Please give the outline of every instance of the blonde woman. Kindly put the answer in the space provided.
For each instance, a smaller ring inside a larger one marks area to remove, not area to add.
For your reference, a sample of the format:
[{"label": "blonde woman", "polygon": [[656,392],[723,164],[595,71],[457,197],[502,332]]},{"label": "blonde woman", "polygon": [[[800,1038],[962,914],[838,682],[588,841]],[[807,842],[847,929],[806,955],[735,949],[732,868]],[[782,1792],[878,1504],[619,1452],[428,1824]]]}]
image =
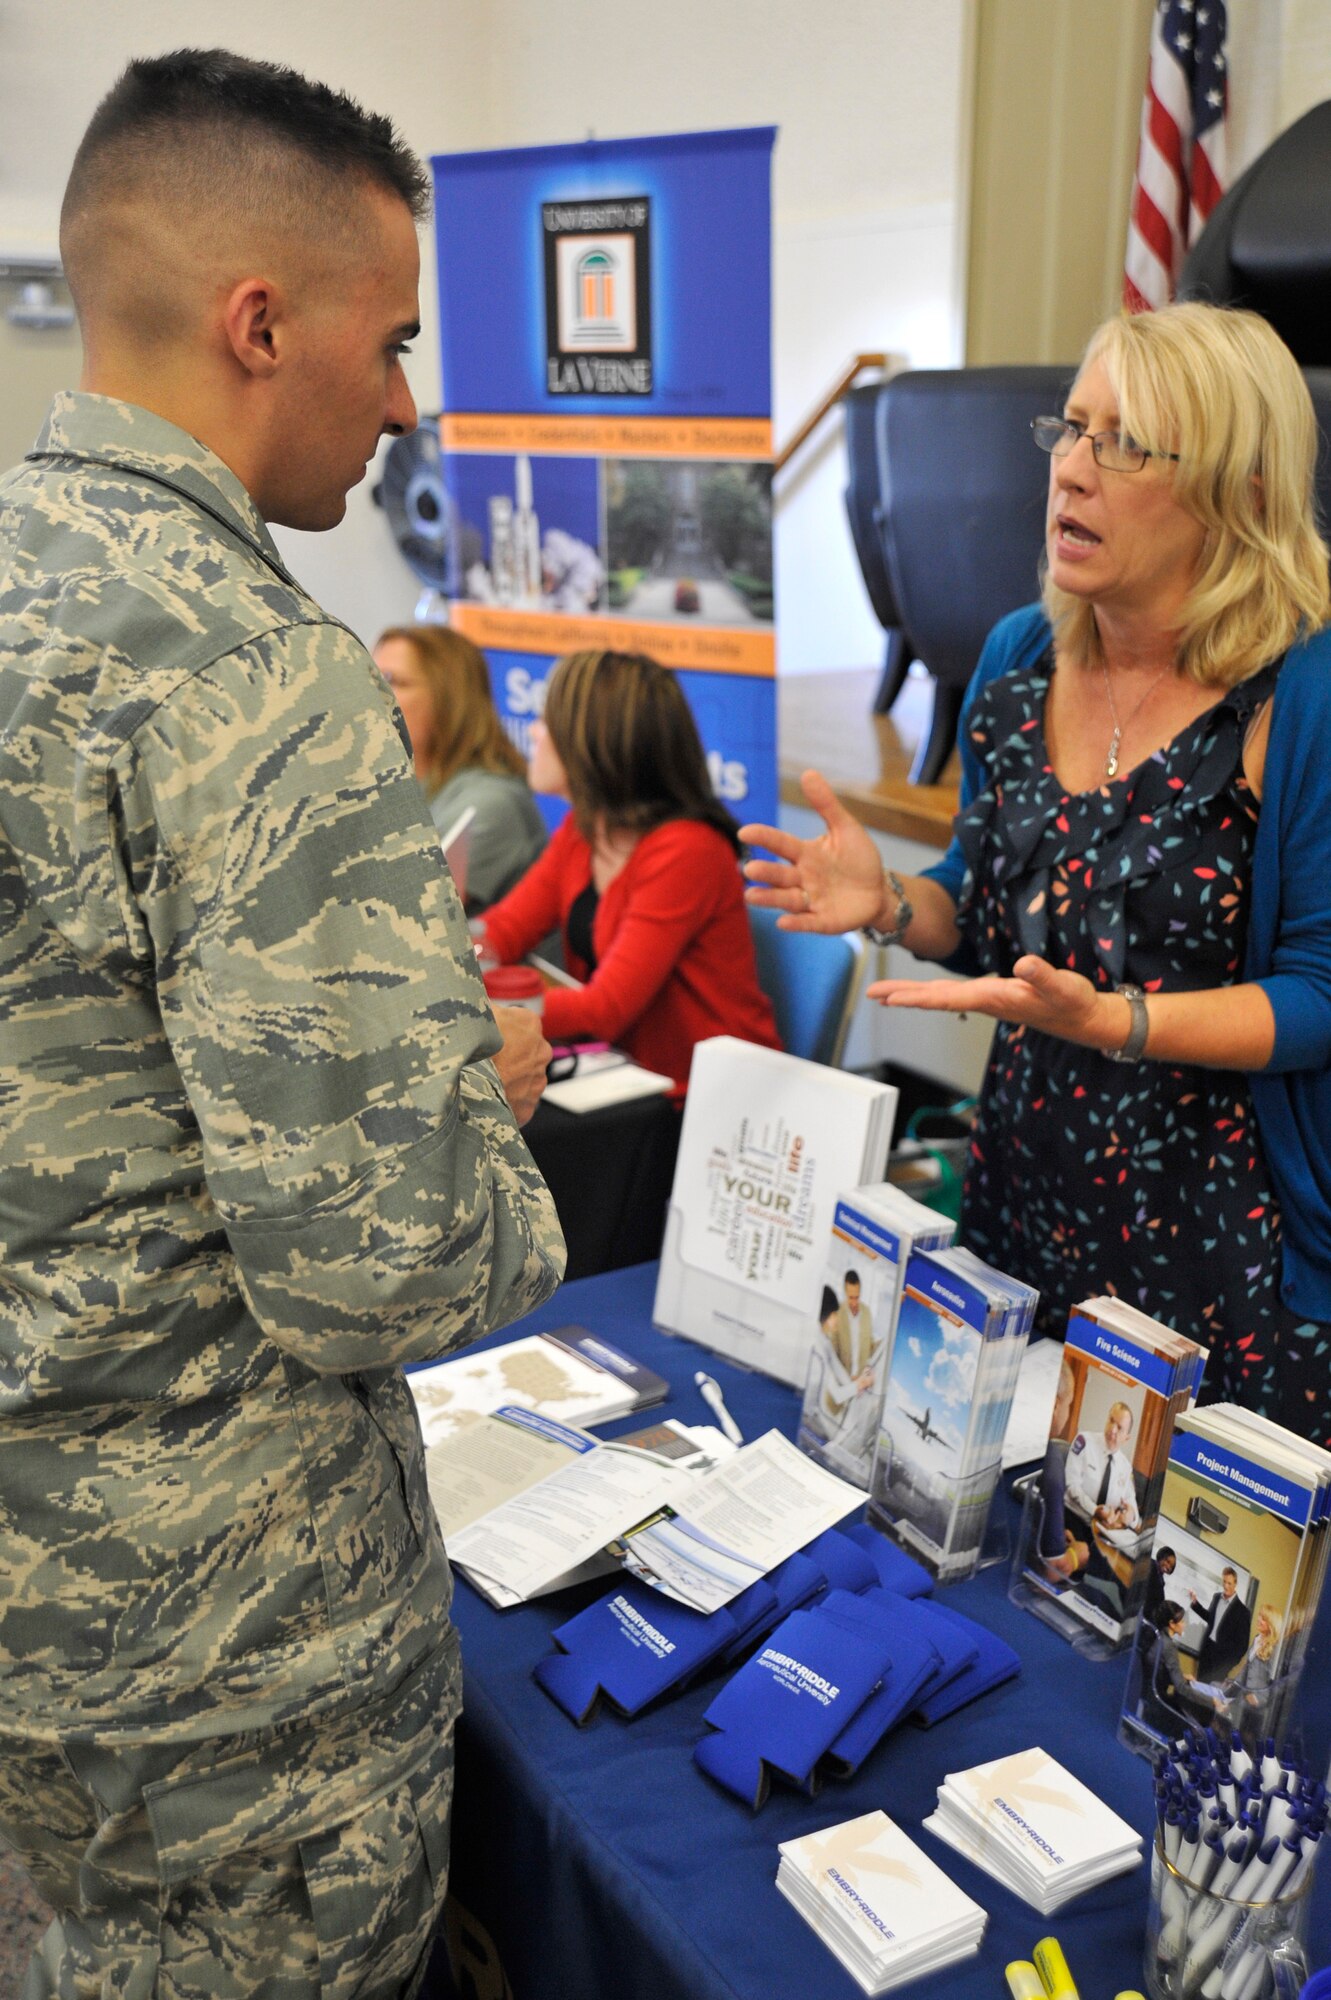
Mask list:
[{"label": "blonde woman", "polygon": [[976,1251],[1041,1288],[1044,1330],[1061,1333],[1070,1305],[1106,1289],[1212,1345],[1205,1390],[1249,1404],[1321,1441],[1331,1435],[1331,706],[1327,552],[1315,525],[1312,478],[1317,435],[1310,397],[1289,350],[1257,315],[1187,304],[1100,327],[1061,412],[1033,415],[1034,444],[1051,455],[1042,602],[1003,620],[987,641],[962,713],[963,802],[948,855],[926,875],[902,881],[814,772],[804,786],[828,831],[808,842],[760,826],[742,829],[779,858],[750,864],[751,899],[783,909],[788,928],[835,931],[866,923],[924,958],[952,960],[975,977],[937,982],[887,981],[869,990],[887,1005],[987,1012],[998,1021],[965,1187],[963,1236]]},{"label": "blonde woman", "polygon": [[471,914],[485,909],[515,883],[545,847],[545,824],[525,779],[525,759],[505,734],[494,703],[485,658],[468,639],[446,627],[418,626],[386,629],[374,648],[374,660],[395,695],[410,737],[416,774],[428,796],[432,819],[442,835],[468,806],[474,810],[468,833],[466,904]]},{"label": "blonde woman", "polygon": [[1270,1691],[1275,1677],[1275,1664],[1283,1629],[1283,1615],[1273,1603],[1261,1603],[1256,1612],[1254,1633],[1244,1663],[1225,1683],[1226,1692],[1232,1695],[1241,1693],[1247,1706],[1255,1708],[1262,1705]]}]

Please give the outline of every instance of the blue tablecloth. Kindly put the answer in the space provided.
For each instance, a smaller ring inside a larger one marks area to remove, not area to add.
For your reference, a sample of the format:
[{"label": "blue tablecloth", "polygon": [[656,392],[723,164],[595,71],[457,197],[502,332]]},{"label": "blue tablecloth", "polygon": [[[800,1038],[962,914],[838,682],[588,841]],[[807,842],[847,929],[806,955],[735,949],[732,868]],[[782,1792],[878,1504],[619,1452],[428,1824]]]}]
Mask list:
[{"label": "blue tablecloth", "polygon": [[[1108,1883],[1047,1920],[920,1828],[945,1773],[1040,1743],[1150,1839],[1151,1770],[1114,1737],[1127,1657],[1099,1664],[1082,1659],[1037,1620],[1006,1600],[1007,1570],[994,1567],[944,1597],[1007,1639],[1022,1654],[1023,1676],[928,1732],[908,1725],[883,1742],[852,1783],[826,1787],[815,1800],[780,1787],[756,1816],[706,1780],[690,1757],[719,1675],[628,1724],[603,1711],[581,1731],[537,1688],[531,1669],[550,1649],[550,1630],[607,1588],[604,1583],[501,1613],[490,1608],[459,1578],[454,1608],[464,1655],[464,1713],[459,1736],[451,1891],[491,1939],[518,2000],[805,2000],[811,1994],[849,2000],[861,1990],[775,1888],[778,1842],[880,1807],[903,1826],[990,1915],[981,1954],[920,1983],[934,2000],[1003,1994],[1003,1966],[1052,1931],[1062,1942],[1083,2000],[1104,2000],[1141,1982],[1148,1867]],[[793,1436],[797,1401],[791,1391],[659,1333],[649,1324],[657,1267],[647,1264],[573,1283],[520,1325],[525,1332],[580,1322],[642,1358],[673,1384],[662,1414],[707,1421],[692,1375],[702,1365],[716,1376],[747,1439],[774,1426]],[[1322,1619],[1308,1664],[1307,1745],[1323,1763],[1331,1746],[1330,1630]],[[1323,1863],[1312,1900],[1310,1965],[1331,1964],[1331,1864]],[[479,2000],[504,1991],[491,1975],[470,1983]],[[641,1417],[603,1431],[638,1427]]]}]

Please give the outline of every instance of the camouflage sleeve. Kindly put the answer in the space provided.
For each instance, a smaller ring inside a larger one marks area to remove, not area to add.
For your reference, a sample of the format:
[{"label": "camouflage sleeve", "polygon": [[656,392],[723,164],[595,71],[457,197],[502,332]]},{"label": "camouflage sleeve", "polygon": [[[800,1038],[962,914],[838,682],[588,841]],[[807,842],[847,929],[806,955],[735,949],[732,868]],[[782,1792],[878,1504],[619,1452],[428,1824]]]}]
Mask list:
[{"label": "camouflage sleeve", "polygon": [[512,1118],[490,1058],[499,1045],[457,897],[399,736],[391,700],[363,648],[338,626],[315,624],[283,627],[188,678],[136,726],[110,764],[115,892],[132,957],[154,979],[162,1018],[201,1132],[207,1184],[233,1246],[244,1296],[265,1332],[316,1370],[342,1373],[434,1356],[514,1318],[551,1294],[563,1270],[563,1244],[551,1200]]}]

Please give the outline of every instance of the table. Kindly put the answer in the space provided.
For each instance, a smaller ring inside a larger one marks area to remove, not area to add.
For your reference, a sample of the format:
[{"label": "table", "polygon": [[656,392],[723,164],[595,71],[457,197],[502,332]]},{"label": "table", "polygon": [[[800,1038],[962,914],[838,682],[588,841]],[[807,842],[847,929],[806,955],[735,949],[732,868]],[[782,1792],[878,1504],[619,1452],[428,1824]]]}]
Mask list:
[{"label": "table", "polygon": [[554,1199],[568,1248],[567,1280],[571,1281],[654,1258],[659,1254],[680,1136],[681,1113],[665,1095],[654,1094],[578,1114],[542,1101],[522,1132]]},{"label": "table", "polygon": [[[603,1711],[580,1732],[532,1680],[532,1665],[550,1649],[549,1631],[607,1588],[604,1582],[500,1614],[459,1579],[454,1604],[464,1655],[464,1712],[459,1734],[451,1890],[493,1940],[516,2000],[849,2000],[861,1990],[774,1887],[778,1841],[882,1807],[990,1914],[981,1954],[918,1984],[931,2000],[968,2000],[1004,1994],[1003,1966],[1052,1931],[1062,1941],[1083,2000],[1110,2000],[1122,1988],[1140,1986],[1148,1868],[1107,1883],[1048,1920],[919,1828],[946,1773],[1039,1742],[1145,1833],[1152,1826],[1151,1769],[1114,1738],[1128,1657],[1099,1665],[1082,1659],[1036,1619],[1008,1602],[1004,1568],[947,1589],[946,1601],[979,1619],[1019,1649],[1024,1675],[927,1732],[905,1725],[878,1747],[852,1783],[826,1787],[815,1800],[780,1786],[756,1816],[706,1780],[690,1758],[720,1674],[629,1723]],[[647,1264],[572,1284],[519,1326],[529,1332],[577,1321],[635,1352],[673,1383],[663,1414],[706,1420],[692,1372],[706,1364],[749,1438],[774,1425],[793,1435],[794,1393],[650,1328],[656,1266]],[[1331,1745],[1331,1619],[1321,1618],[1306,1668],[1308,1749],[1324,1764]],[[1311,1964],[1331,1964],[1331,1866],[1323,1863],[1312,1896]],[[494,1970],[470,1985],[478,2000],[498,2000],[505,1990]]]}]

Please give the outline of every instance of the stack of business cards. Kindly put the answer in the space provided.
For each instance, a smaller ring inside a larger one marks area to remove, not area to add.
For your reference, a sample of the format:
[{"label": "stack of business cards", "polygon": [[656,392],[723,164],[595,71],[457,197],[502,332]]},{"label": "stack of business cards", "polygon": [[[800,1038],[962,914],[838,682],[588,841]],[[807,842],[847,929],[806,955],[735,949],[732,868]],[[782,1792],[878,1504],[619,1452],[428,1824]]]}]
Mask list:
[{"label": "stack of business cards", "polygon": [[1034,1748],[948,1775],[939,1790],[937,1810],[923,1824],[1042,1913],[1050,1914],[1070,1899],[1106,1879],[1140,1865],[1142,1836],[1045,1751]]},{"label": "stack of business cards", "polygon": [[976,1952],[986,1924],[986,1912],[956,1887],[907,1835],[880,1810],[781,1844],[777,1886],[869,1994],[877,1994]]}]

